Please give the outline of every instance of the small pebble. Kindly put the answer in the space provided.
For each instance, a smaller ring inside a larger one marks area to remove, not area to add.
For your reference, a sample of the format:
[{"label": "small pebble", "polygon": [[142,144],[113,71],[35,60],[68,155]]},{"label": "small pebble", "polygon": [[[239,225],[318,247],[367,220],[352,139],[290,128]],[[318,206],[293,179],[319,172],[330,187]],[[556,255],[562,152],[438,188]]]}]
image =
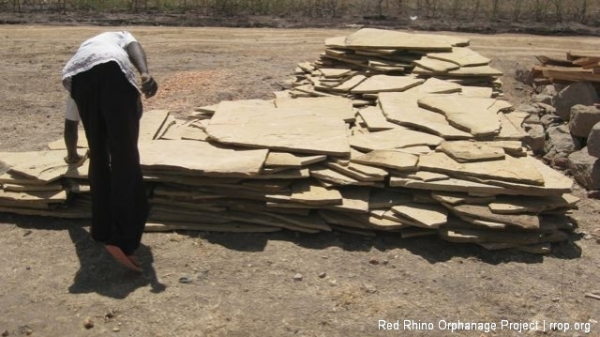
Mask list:
[{"label": "small pebble", "polygon": [[319,278],[324,278],[328,275],[324,272],[319,273]]},{"label": "small pebble", "polygon": [[296,281],[302,281],[303,279],[303,275],[299,273],[296,274],[296,276],[295,274],[293,279]]},{"label": "small pebble", "polygon": [[371,257],[373,258],[370,258],[369,263],[374,265],[378,265],[379,263],[378,259],[374,258],[376,257]]},{"label": "small pebble", "polygon": [[120,328],[119,327],[115,327],[111,330],[114,332],[119,332],[120,330]]},{"label": "small pebble", "polygon": [[193,282],[193,279],[189,276],[183,276],[179,278],[179,283],[188,284]]},{"label": "small pebble", "polygon": [[3,337],[9,336],[9,332],[10,331],[6,330],[0,335]]},{"label": "small pebble", "polygon": [[84,321],[83,325],[86,329],[90,329],[94,327],[94,324],[91,318],[90,317],[86,317],[86,319]]}]

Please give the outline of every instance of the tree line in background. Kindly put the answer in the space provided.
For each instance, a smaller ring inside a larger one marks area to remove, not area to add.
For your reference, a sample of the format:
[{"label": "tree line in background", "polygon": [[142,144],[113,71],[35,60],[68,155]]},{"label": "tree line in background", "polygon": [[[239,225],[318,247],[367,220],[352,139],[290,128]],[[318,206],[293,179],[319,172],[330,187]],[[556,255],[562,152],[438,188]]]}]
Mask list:
[{"label": "tree line in background", "polygon": [[332,18],[355,17],[364,17],[384,19],[395,18],[403,20],[432,19],[472,21],[484,19],[493,21],[558,23],[565,22],[574,22],[596,26],[600,24],[600,0],[0,0],[0,12],[28,13],[33,12],[66,12],[77,11],[127,13],[188,13],[206,16],[237,16],[252,15],[288,17]]}]

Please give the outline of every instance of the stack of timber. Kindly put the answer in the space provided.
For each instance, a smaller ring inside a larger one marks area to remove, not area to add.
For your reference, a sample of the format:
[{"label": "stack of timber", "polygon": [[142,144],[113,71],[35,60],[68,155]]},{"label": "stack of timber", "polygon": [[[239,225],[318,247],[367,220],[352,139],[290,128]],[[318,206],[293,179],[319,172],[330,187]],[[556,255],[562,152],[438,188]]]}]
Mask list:
[{"label": "stack of timber", "polygon": [[[378,92],[402,92],[419,85],[429,78],[443,79],[456,84],[458,89],[465,84],[476,88],[471,91],[469,86],[465,93],[490,96],[500,94],[500,77],[503,73],[489,65],[491,60],[468,48],[469,40],[465,38],[441,35],[419,34],[369,28],[364,28],[348,36],[330,38],[325,41],[325,50],[317,61],[299,63],[295,73],[296,77],[292,84],[294,89],[290,93],[293,97],[304,96],[322,96],[337,95],[353,98],[356,104],[372,104],[377,98]],[[476,90],[481,86],[494,88],[491,90]]]},{"label": "stack of timber", "polygon": [[584,81],[600,83],[600,53],[596,52],[576,51],[568,51],[564,59],[560,58],[555,58],[544,56],[536,56],[540,64],[532,68],[532,75],[536,84],[540,85],[555,82],[575,82]]},{"label": "stack of timber", "polygon": [[[377,91],[374,104],[358,108],[353,98],[336,95],[317,97],[295,97],[279,92],[273,100],[223,101],[215,105],[199,108],[185,120],[176,119],[166,110],[147,111],[142,118],[139,147],[151,208],[147,231],[188,230],[245,232],[267,232],[285,229],[301,232],[341,231],[367,235],[395,235],[403,238],[430,235],[452,242],[477,244],[488,249],[517,249],[534,253],[548,253],[552,242],[564,241],[574,225],[568,213],[577,206],[578,199],[571,194],[572,180],[530,156],[521,141],[526,134],[520,127],[524,114],[512,110],[511,103],[490,96],[492,87],[470,87],[445,78],[429,77],[403,91]],[[87,164],[67,166],[63,161],[64,149],[27,153],[28,160],[20,159],[19,154],[1,153],[0,161],[10,168],[9,174],[21,173],[32,163],[44,162],[38,157],[50,156],[47,165],[29,173],[29,179],[59,181],[66,196],[55,203],[61,206],[38,210],[25,201],[14,200],[0,211],[7,212],[59,216],[74,214],[89,217],[89,197],[85,193]],[[56,172],[52,178],[45,178],[49,172]]]}]

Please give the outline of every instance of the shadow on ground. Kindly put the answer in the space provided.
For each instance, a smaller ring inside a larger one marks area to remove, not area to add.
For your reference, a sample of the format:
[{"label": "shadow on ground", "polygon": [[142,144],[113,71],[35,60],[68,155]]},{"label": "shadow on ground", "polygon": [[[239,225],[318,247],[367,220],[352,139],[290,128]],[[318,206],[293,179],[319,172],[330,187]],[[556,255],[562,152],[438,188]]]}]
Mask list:
[{"label": "shadow on ground", "polygon": [[73,282],[68,288],[69,293],[75,294],[88,293],[97,293],[103,296],[120,299],[126,298],[129,294],[139,288],[150,286],[151,292],[158,293],[164,291],[166,287],[158,281],[153,264],[154,259],[151,248],[142,244],[135,253],[142,265],[143,273],[137,273],[129,270],[117,263],[104,248],[102,244],[92,241],[87,228],[88,220],[78,220],[47,218],[32,216],[21,216],[5,214],[0,214],[0,224],[9,224],[13,223],[20,228],[32,230],[46,230],[67,231],[75,249],[80,265],[79,269],[73,277]]},{"label": "shadow on ground", "polygon": [[[435,236],[428,236],[402,239],[399,234],[389,233],[379,233],[374,237],[338,232],[322,232],[318,234],[307,234],[283,230],[278,232],[268,233],[234,233],[179,231],[178,233],[194,238],[199,238],[232,250],[247,252],[262,252],[269,241],[286,241],[307,249],[320,250],[332,247],[337,247],[346,251],[367,252],[373,249],[385,252],[398,249],[407,251],[422,258],[432,264],[448,261],[454,258],[475,258],[485,263],[495,265],[507,263],[523,263],[527,264],[542,263],[546,258],[567,259],[578,259],[582,252],[577,243],[581,238],[578,234],[571,234],[568,241],[553,244],[551,253],[547,255],[532,254],[509,249],[505,250],[489,251],[474,244],[452,243],[444,241]],[[153,265],[153,256],[151,248],[142,244],[136,254],[141,260],[144,271],[142,275],[130,271],[117,264],[100,244],[93,242],[85,228],[87,220],[70,220],[0,214],[0,223],[13,223],[18,227],[35,230],[67,230],[76,250],[80,263],[80,268],[68,290],[72,293],[87,293],[94,292],[111,298],[124,298],[137,289],[150,285],[152,292],[161,292],[166,288],[158,280]]]}]

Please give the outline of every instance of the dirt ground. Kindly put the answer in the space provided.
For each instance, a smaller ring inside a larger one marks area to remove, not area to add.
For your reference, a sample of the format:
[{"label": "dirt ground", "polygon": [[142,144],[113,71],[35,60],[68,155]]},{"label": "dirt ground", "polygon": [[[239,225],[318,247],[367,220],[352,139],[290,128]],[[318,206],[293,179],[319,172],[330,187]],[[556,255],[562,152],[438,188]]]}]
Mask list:
[{"label": "dirt ground", "polygon": [[[393,235],[380,235],[374,238],[334,233],[311,235],[283,231],[272,234],[170,233],[146,233],[139,252],[146,272],[140,277],[116,265],[101,248],[89,240],[87,222],[0,214],[0,334],[8,336],[403,336],[600,336],[600,301],[584,296],[598,289],[600,245],[588,234],[599,225],[600,201],[586,199],[584,191],[574,184],[575,194],[583,198],[575,214],[580,226],[568,243],[555,245],[550,255],[540,256],[510,251],[489,252],[473,245],[447,243],[432,237],[403,240]],[[128,27],[76,27],[13,25],[0,28],[0,151],[38,150],[62,136],[64,92],[60,84],[60,70],[82,40],[98,32],[113,29],[129,29],[146,47],[150,68],[160,85],[159,95],[144,102],[147,109],[164,107],[184,116],[194,108],[228,99],[267,98],[288,79],[297,62],[317,60],[325,38],[352,33],[355,29],[271,29]],[[516,70],[529,68],[537,62],[533,55],[562,56],[570,49],[599,51],[600,42],[597,38],[518,35],[471,35],[471,48],[494,60],[492,65],[504,71],[504,88],[511,103],[525,102],[529,91],[512,80]],[[449,331],[450,323],[480,322],[479,331]],[[546,331],[532,333],[518,329],[535,322]],[[398,330],[381,330],[380,321],[401,324]],[[411,330],[404,328],[404,320],[421,324]],[[84,322],[91,321],[94,326],[86,330]]]}]

